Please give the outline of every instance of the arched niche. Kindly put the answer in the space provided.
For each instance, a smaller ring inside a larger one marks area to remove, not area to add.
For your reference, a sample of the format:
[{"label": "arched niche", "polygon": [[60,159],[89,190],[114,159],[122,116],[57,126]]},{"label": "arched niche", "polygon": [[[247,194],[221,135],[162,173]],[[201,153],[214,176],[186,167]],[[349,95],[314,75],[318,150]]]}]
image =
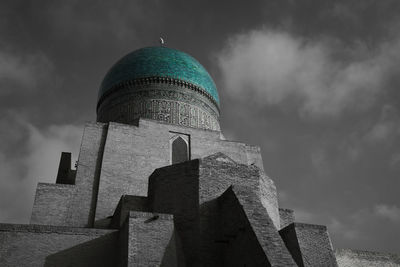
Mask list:
[{"label": "arched niche", "polygon": [[171,139],[171,164],[174,164],[190,160],[189,147],[188,141],[186,139],[179,135],[178,135]]}]

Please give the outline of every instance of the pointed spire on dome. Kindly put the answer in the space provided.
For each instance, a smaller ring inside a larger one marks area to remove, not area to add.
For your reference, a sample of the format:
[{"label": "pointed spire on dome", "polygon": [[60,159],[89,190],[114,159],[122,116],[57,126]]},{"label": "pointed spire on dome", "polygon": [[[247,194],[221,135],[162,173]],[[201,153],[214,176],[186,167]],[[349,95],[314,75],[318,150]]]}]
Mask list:
[{"label": "pointed spire on dome", "polygon": [[159,39],[160,45],[162,48],[165,44],[165,41],[164,40],[161,36]]}]

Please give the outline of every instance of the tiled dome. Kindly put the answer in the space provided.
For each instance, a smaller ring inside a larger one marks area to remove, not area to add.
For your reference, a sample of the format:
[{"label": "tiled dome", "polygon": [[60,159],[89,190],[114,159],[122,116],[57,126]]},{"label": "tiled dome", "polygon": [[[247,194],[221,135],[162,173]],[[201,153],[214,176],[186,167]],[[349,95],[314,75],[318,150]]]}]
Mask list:
[{"label": "tiled dome", "polygon": [[219,105],[219,96],[214,82],[209,74],[201,64],[196,59],[185,53],[174,49],[163,47],[146,47],[134,51],[125,56],[116,63],[107,73],[100,87],[98,98],[100,100],[103,95],[111,91],[120,83],[142,78],[159,77],[175,79],[190,83],[200,88],[207,94]]}]

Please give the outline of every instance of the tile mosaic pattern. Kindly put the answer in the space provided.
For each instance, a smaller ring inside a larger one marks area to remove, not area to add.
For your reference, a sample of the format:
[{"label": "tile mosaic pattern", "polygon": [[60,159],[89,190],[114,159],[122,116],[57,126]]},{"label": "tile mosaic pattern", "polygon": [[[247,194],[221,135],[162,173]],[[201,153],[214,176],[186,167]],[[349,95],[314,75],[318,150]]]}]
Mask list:
[{"label": "tile mosaic pattern", "polygon": [[187,54],[177,50],[165,47],[147,47],[132,52],[121,59],[112,67],[106,75],[101,85],[99,93],[99,98],[113,86],[121,82],[140,78],[153,77],[168,77],[183,80],[198,86],[202,88],[210,94],[219,105],[219,96],[214,82],[209,74],[201,64],[194,58]]}]

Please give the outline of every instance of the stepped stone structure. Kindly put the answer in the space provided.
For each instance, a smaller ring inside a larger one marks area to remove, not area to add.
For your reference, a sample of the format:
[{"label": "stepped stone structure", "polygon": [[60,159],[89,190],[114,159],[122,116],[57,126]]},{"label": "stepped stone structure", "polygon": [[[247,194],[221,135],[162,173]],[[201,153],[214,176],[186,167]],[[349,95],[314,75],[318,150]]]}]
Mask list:
[{"label": "stepped stone structure", "polygon": [[265,173],[259,147],[242,143],[225,140],[219,126],[219,99],[215,84],[205,69],[192,57],[182,52],[164,47],[150,47],[137,50],[124,57],[111,68],[100,87],[97,109],[97,122],[85,124],[76,170],[71,170],[71,154],[63,151],[55,184],[38,183],[30,224],[22,225],[0,224],[0,266],[250,266],[400,266],[400,259],[396,255],[348,250],[334,252],[326,226],[296,223],[294,210],[279,207],[276,184]]}]

